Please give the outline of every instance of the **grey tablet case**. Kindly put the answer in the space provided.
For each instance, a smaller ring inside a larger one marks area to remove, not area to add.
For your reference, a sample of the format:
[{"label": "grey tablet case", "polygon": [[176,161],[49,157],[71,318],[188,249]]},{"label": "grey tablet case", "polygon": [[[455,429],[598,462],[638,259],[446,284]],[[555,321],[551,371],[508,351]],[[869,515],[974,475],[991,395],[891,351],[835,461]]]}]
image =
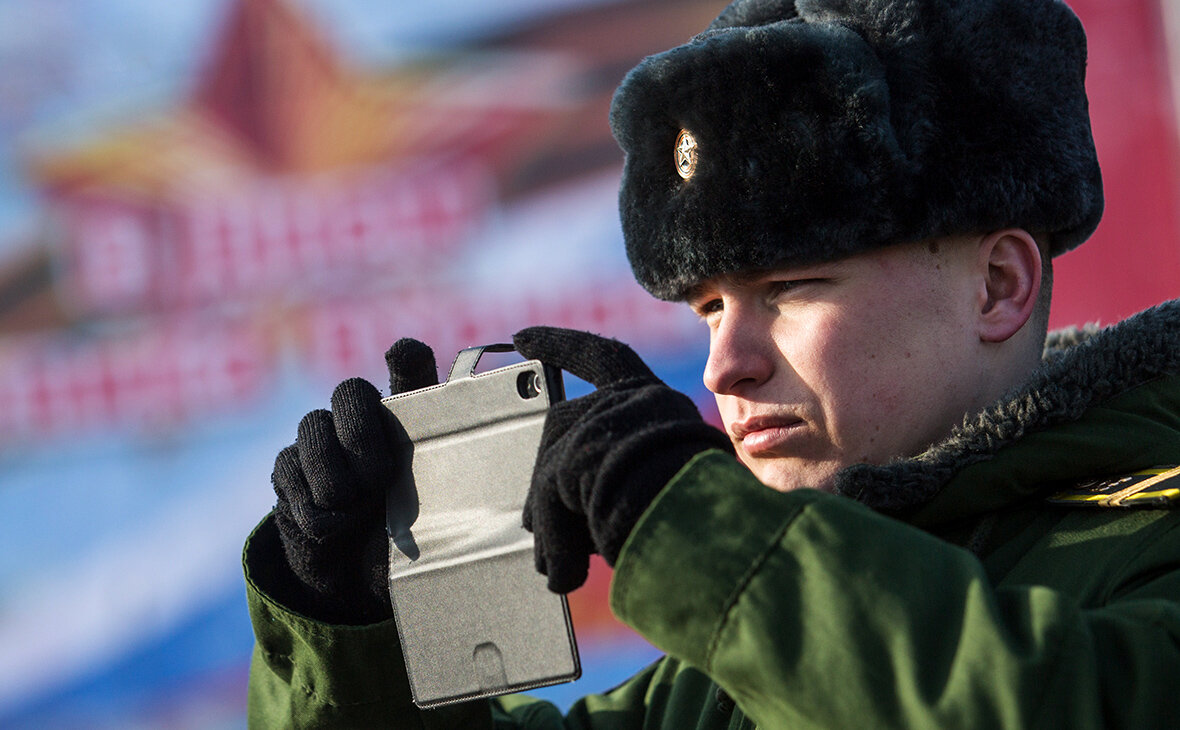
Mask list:
[{"label": "grey tablet case", "polygon": [[577,679],[580,667],[566,598],[547,591],[545,578],[534,571],[533,537],[520,524],[548,405],[563,398],[561,372],[532,360],[478,374],[473,371],[484,351],[512,351],[511,345],[491,345],[460,351],[445,383],[382,400],[393,416],[404,471],[391,484],[387,517],[390,545],[390,592],[414,702],[424,709],[475,698],[514,692]]}]

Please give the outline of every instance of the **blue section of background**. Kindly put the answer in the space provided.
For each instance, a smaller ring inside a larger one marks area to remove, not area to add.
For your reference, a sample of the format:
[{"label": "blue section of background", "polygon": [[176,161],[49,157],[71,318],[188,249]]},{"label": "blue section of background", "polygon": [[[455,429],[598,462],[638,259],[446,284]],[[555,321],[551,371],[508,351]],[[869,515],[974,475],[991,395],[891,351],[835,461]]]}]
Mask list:
[{"label": "blue section of background", "polygon": [[126,727],[134,723],[150,724],[163,716],[178,714],[177,705],[185,701],[199,704],[202,694],[211,691],[220,695],[239,695],[228,702],[245,708],[245,680],[252,637],[243,588],[217,597],[159,641],[134,648],[114,663],[99,667],[43,697],[35,698],[6,716],[0,716],[0,727],[13,728],[73,727],[82,728]]}]

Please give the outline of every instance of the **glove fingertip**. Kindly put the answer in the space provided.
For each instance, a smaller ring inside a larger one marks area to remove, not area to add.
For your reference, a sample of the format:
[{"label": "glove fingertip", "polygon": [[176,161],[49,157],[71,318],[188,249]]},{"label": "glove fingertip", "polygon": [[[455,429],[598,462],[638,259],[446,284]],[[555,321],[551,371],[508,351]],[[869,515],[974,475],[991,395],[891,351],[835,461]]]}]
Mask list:
[{"label": "glove fingertip", "polygon": [[344,381],[337,386],[332,397],[333,424],[340,444],[354,455],[372,455],[380,452],[385,442],[385,422],[388,414],[381,402],[381,395],[377,388],[364,379],[355,377]]},{"label": "glove fingertip", "polygon": [[548,573],[547,587],[552,593],[567,594],[582,586],[588,577],[588,558],[584,561],[571,558],[559,563],[560,567]]},{"label": "glove fingertip", "polygon": [[306,413],[298,425],[296,442],[301,470],[309,464],[319,463],[329,458],[340,449],[331,412],[325,409],[317,409]]},{"label": "glove fingertip", "polygon": [[620,341],[584,331],[544,326],[535,326],[519,330],[513,337],[513,343],[518,352],[530,359],[537,359],[556,366],[597,387],[632,378],[653,379],[657,378],[633,349]]},{"label": "glove fingertip", "polygon": [[299,499],[306,491],[306,479],[303,473],[297,446],[291,445],[281,450],[277,456],[271,476],[271,484],[278,500],[279,505],[283,505],[293,500]]},{"label": "glove fingertip", "polygon": [[299,452],[297,444],[291,444],[280,450],[276,457],[274,466],[271,477],[272,483],[283,478],[290,473],[292,469],[299,468]]},{"label": "glove fingertip", "polygon": [[437,363],[432,349],[421,341],[411,338],[400,338],[384,353],[390,380],[390,393],[396,394],[424,388],[438,383]]},{"label": "glove fingertip", "polygon": [[381,400],[381,395],[378,389],[371,383],[363,378],[353,377],[340,382],[335,388],[331,397],[331,411],[338,421],[341,416],[350,418],[371,408]]}]

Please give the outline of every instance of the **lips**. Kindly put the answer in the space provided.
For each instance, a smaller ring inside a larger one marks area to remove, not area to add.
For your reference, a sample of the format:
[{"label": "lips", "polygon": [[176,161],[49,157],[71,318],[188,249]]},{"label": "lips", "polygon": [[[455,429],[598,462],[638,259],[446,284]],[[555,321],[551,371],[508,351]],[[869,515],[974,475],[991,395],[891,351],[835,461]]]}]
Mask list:
[{"label": "lips", "polygon": [[806,422],[795,416],[761,416],[742,420],[731,424],[731,430],[736,440],[741,441],[742,449],[750,456],[757,456],[780,450],[788,446],[790,441],[800,435]]}]

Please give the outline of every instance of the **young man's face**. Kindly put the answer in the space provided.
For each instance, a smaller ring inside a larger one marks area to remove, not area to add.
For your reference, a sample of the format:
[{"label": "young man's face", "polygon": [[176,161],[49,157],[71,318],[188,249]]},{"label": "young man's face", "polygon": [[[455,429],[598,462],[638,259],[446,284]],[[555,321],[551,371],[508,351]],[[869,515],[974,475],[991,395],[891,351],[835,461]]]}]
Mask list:
[{"label": "young man's face", "polygon": [[960,239],[943,239],[935,252],[928,243],[899,245],[829,263],[713,278],[693,292],[688,302],[710,328],[710,353],[704,375],[705,384],[715,393],[721,417],[741,461],[764,483],[782,491],[804,486],[830,490],[835,472],[854,463],[878,464],[917,453],[948,434],[968,412],[981,406],[984,376],[976,316],[985,296],[974,247]]}]

